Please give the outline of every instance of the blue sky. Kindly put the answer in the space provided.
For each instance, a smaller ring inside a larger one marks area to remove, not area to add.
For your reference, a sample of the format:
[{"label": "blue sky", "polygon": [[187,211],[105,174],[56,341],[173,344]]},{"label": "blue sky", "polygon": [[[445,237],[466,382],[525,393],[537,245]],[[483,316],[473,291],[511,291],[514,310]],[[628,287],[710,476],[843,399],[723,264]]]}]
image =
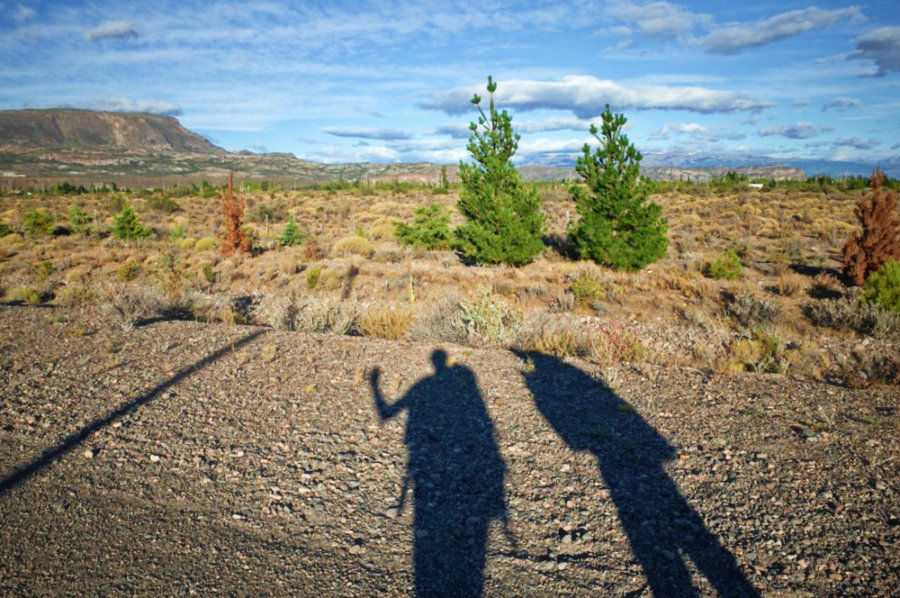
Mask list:
[{"label": "blue sky", "polygon": [[476,91],[483,95],[488,74],[498,82],[497,103],[509,110],[520,139],[518,162],[539,162],[577,153],[589,138],[587,128],[608,103],[628,117],[628,136],[641,151],[807,158],[876,162],[900,155],[900,7],[895,0],[877,0],[855,3],[775,1],[736,2],[702,1],[519,2],[471,1],[200,2],[193,0],[142,2],[0,1],[0,109],[68,107],[172,114],[186,126],[229,150],[284,152],[319,162],[459,161],[466,158],[467,124],[477,116],[468,101]]}]

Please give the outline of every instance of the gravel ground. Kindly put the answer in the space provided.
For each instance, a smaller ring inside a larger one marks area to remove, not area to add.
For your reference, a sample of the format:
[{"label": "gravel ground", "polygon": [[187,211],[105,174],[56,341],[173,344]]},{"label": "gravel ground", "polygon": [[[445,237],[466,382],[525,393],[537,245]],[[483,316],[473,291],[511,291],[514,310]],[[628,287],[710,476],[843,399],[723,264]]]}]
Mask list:
[{"label": "gravel ground", "polygon": [[0,305],[0,593],[7,595],[291,595],[350,596],[466,595],[511,596],[640,596],[645,595],[890,596],[900,587],[900,433],[897,387],[859,390],[771,375],[710,376],[698,370],[627,364],[601,371],[586,362],[453,346],[437,346],[349,337],[317,336],[261,328],[160,321],[127,330],[95,313]]}]

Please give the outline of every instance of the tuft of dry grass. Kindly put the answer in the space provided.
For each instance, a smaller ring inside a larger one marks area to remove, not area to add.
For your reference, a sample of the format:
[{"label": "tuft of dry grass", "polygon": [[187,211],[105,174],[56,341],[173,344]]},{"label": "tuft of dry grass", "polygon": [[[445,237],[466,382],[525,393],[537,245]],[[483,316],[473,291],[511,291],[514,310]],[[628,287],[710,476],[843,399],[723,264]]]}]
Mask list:
[{"label": "tuft of dry grass", "polygon": [[338,257],[344,257],[354,255],[358,255],[367,258],[371,258],[375,251],[372,245],[366,238],[358,236],[349,236],[338,240],[332,247],[332,254]]}]

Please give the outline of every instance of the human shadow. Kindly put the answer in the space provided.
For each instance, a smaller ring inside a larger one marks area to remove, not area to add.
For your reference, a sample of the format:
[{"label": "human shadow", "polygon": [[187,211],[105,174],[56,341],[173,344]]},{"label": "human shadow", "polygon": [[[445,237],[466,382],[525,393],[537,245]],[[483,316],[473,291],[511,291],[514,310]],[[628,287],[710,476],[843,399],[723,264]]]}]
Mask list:
[{"label": "human shadow", "polygon": [[472,372],[462,365],[448,366],[446,352],[436,349],[431,357],[435,369],[434,374],[420,380],[401,398],[390,405],[386,402],[378,386],[380,371],[377,367],[369,377],[378,415],[383,422],[407,410],[408,415],[404,441],[408,447],[408,464],[397,508],[402,510],[409,484],[413,486],[415,587],[417,597],[458,596],[482,596],[488,528],[492,519],[506,520],[504,478],[506,467],[496,440],[493,423],[489,416]]},{"label": "human shadow", "polygon": [[625,401],[596,379],[555,357],[540,354],[516,352],[526,363],[523,375],[541,414],[566,444],[575,451],[590,451],[595,457],[604,481],[616,506],[621,523],[629,539],[632,552],[641,565],[654,595],[662,597],[696,596],[700,591],[693,587],[685,558],[689,558],[722,596],[759,596],[739,567],[734,557],[706,527],[699,514],[690,506],[662,465],[675,457],[675,449]]},{"label": "human shadow", "polygon": [[65,438],[57,445],[46,450],[29,463],[0,479],[0,496],[23,483],[28,479],[50,465],[57,459],[77,447],[93,434],[129,414],[158,397],[162,392],[176,384],[180,381],[240,347],[252,341],[269,330],[262,328],[222,348],[175,373],[173,376],[144,393],[126,402],[104,417],[96,419]]}]

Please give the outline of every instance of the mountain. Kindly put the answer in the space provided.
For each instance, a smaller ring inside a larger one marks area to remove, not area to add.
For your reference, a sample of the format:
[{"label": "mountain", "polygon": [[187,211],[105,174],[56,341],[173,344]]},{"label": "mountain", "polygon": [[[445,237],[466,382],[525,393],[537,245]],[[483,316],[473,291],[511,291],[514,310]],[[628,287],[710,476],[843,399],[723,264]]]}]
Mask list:
[{"label": "mountain", "polygon": [[181,153],[222,154],[226,151],[214,145],[201,136],[187,130],[173,117],[151,114],[128,114],[65,109],[0,111],[0,152],[60,151],[97,152],[125,152],[137,154],[172,154]]},{"label": "mountain", "polygon": [[[271,153],[228,152],[185,128],[173,117],[151,114],[115,113],[65,109],[0,111],[0,186],[26,187],[67,181],[81,183],[115,183],[131,187],[167,185],[201,181],[224,182],[232,171],[239,180],[267,181],[287,186],[308,186],[340,181],[439,183],[442,165],[427,163],[370,163],[324,164],[301,160],[291,154]],[[657,180],[690,180],[702,182],[733,169],[750,178],[805,179],[805,173],[868,176],[874,165],[840,162],[782,159],[749,156],[646,153],[641,172]],[[556,153],[522,165],[520,170],[525,181],[560,181],[577,179],[574,169],[576,155]],[[896,160],[880,165],[889,176],[900,177],[900,161]],[[447,177],[452,181],[456,179],[456,165],[447,165]]]}]

